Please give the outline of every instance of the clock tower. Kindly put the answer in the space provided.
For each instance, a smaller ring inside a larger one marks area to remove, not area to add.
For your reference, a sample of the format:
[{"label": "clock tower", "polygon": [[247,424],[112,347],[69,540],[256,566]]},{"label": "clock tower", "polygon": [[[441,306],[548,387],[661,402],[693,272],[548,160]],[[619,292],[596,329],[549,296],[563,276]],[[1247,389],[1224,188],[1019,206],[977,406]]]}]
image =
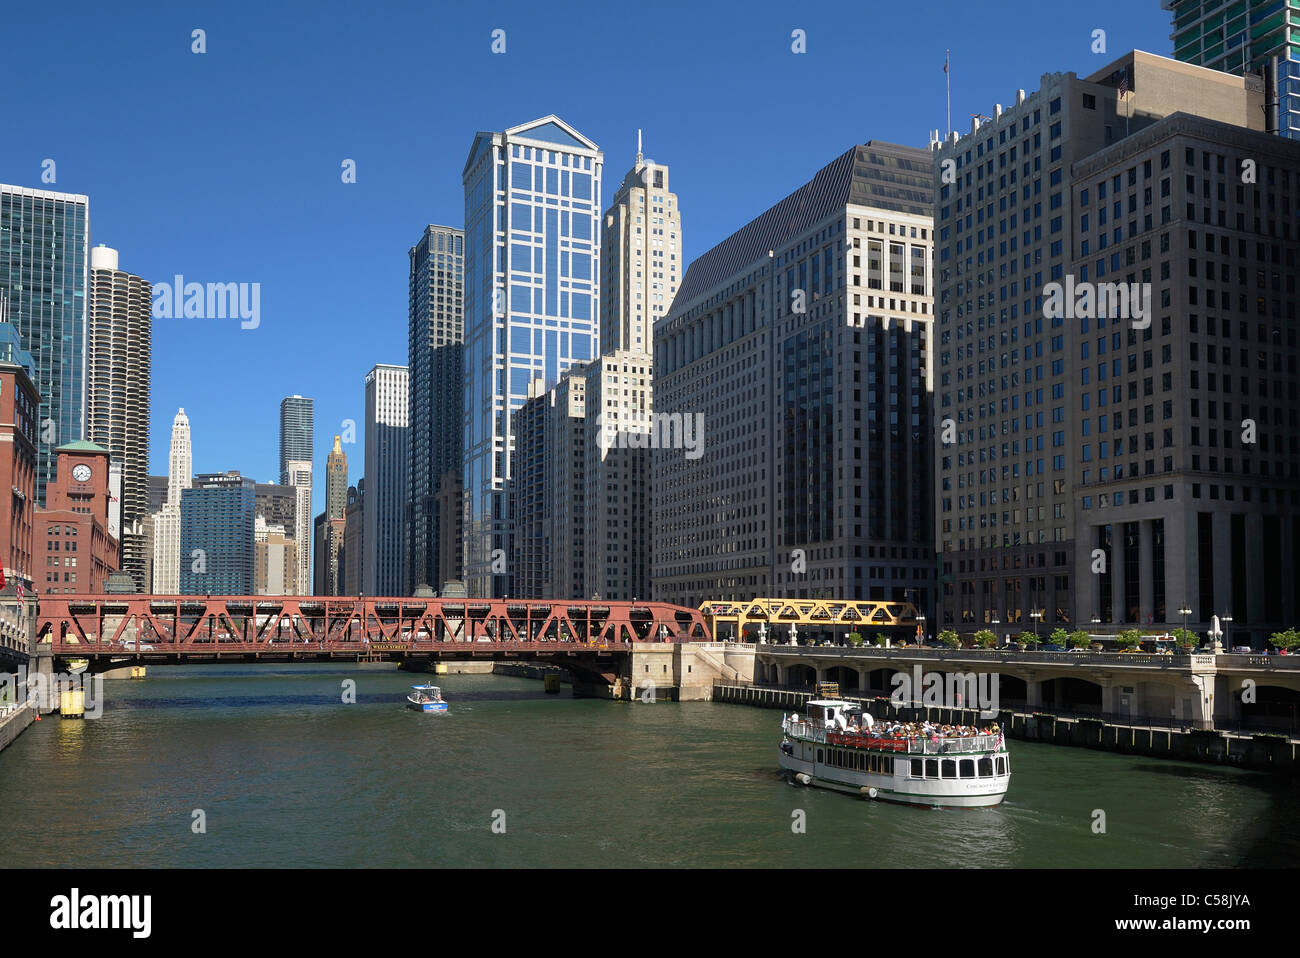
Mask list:
[{"label": "clock tower", "polygon": [[37,592],[49,594],[99,594],[104,592],[108,575],[120,567],[119,542],[108,532],[111,503],[109,450],[90,442],[78,441],[56,448],[56,479],[46,487],[46,508],[36,510],[34,554],[36,565],[32,575]]}]

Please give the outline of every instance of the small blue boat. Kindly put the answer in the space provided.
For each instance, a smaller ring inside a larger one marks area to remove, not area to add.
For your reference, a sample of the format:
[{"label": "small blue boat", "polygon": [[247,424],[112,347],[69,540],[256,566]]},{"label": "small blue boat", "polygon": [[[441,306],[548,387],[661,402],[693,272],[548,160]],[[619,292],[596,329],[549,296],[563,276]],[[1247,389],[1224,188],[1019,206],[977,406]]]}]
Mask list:
[{"label": "small blue boat", "polygon": [[442,698],[440,688],[429,684],[411,686],[412,692],[407,696],[408,708],[423,712],[448,712],[448,705]]}]

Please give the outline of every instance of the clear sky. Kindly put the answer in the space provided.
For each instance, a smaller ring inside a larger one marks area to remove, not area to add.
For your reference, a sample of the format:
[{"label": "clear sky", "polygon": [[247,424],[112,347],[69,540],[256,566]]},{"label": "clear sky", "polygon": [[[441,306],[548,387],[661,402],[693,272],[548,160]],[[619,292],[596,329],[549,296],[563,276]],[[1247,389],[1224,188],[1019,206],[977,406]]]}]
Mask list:
[{"label": "clear sky", "polygon": [[[191,421],[195,472],[237,469],[262,481],[278,479],[278,410],[283,395],[314,396],[317,487],[323,487],[324,459],[344,419],[358,422],[357,443],[346,446],[352,482],[362,474],[363,376],[374,363],[407,363],[408,252],[427,223],[463,226],[462,169],[475,131],[504,129],[554,112],[603,149],[605,203],[634,160],[638,126],[649,158],[670,165],[682,215],[686,264],[775,202],[852,144],[874,138],[922,147],[945,122],[944,54],[951,49],[953,127],[967,132],[972,114],[1014,102],[1016,88],[1035,90],[1044,71],[1091,73],[1133,47],[1170,56],[1170,19],[1157,0],[930,2],[655,2],[478,3],[291,0],[108,3],[75,1],[56,4],[7,3],[2,16],[4,113],[0,131],[0,182],[89,195],[92,241],[119,249],[122,268],[157,284],[182,273],[187,281],[261,283],[260,326],[241,330],[239,320],[158,319],[153,326],[151,473],[165,474],[171,419],[182,405]],[[194,29],[206,31],[206,53],[191,53]],[[54,185],[40,181],[45,159],[56,161]],[[1096,29],[1106,30],[1106,54],[1091,52]],[[806,31],[806,53],[791,52],[795,29]],[[345,159],[356,162],[356,183],[341,182]],[[491,52],[495,29],[505,30],[506,53]],[[659,23],[640,15],[641,8],[663,13]]]}]

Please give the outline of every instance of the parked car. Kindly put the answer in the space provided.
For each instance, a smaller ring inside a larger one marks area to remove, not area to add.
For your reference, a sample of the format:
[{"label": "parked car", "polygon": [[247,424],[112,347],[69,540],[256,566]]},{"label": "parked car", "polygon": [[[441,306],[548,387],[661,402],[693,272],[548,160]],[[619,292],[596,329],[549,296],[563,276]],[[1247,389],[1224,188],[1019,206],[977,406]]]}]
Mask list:
[{"label": "parked car", "polygon": [[137,643],[137,640],[130,638],[123,638],[120,643],[124,649],[134,651],[149,652],[154,651],[154,645],[146,643]]},{"label": "parked car", "polygon": [[1066,647],[1053,643],[1044,643],[1039,646],[1040,651],[1051,652],[1063,652],[1068,651]]},{"label": "parked car", "polygon": [[1025,647],[1020,642],[1009,642],[1000,647],[1007,651],[1023,651]]},{"label": "parked car", "polygon": [[1232,653],[1243,654],[1254,654],[1255,650],[1251,646],[1239,645],[1232,648]]}]

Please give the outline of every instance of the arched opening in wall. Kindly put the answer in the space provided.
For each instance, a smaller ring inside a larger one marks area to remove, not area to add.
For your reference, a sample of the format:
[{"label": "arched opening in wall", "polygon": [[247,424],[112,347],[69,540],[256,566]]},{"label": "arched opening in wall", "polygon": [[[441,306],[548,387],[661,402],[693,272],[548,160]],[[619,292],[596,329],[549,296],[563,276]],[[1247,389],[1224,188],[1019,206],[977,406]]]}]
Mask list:
[{"label": "arched opening in wall", "polygon": [[807,665],[798,664],[789,666],[787,684],[794,688],[812,688],[817,680],[817,674],[815,669]]},{"label": "arched opening in wall", "polygon": [[1253,702],[1243,702],[1241,708],[1242,728],[1295,734],[1300,728],[1300,691],[1276,686],[1255,685]]},{"label": "arched opening in wall", "polygon": [[859,690],[859,675],[856,669],[841,666],[828,669],[826,677],[828,681],[838,682],[841,692],[855,692]]},{"label": "arched opening in wall", "polygon": [[866,677],[866,686],[864,690],[876,695],[888,695],[892,690],[891,677],[896,670],[889,668],[879,668],[869,672]]},{"label": "arched opening in wall", "polygon": [[1027,682],[1021,678],[998,673],[997,677],[998,703],[1000,708],[1022,709],[1025,705],[1027,700]]},{"label": "arched opening in wall", "polygon": [[1099,684],[1080,678],[1068,677],[1056,679],[1054,683],[1057,687],[1056,706],[1059,710],[1087,714],[1099,714],[1102,710],[1102,688]]}]

